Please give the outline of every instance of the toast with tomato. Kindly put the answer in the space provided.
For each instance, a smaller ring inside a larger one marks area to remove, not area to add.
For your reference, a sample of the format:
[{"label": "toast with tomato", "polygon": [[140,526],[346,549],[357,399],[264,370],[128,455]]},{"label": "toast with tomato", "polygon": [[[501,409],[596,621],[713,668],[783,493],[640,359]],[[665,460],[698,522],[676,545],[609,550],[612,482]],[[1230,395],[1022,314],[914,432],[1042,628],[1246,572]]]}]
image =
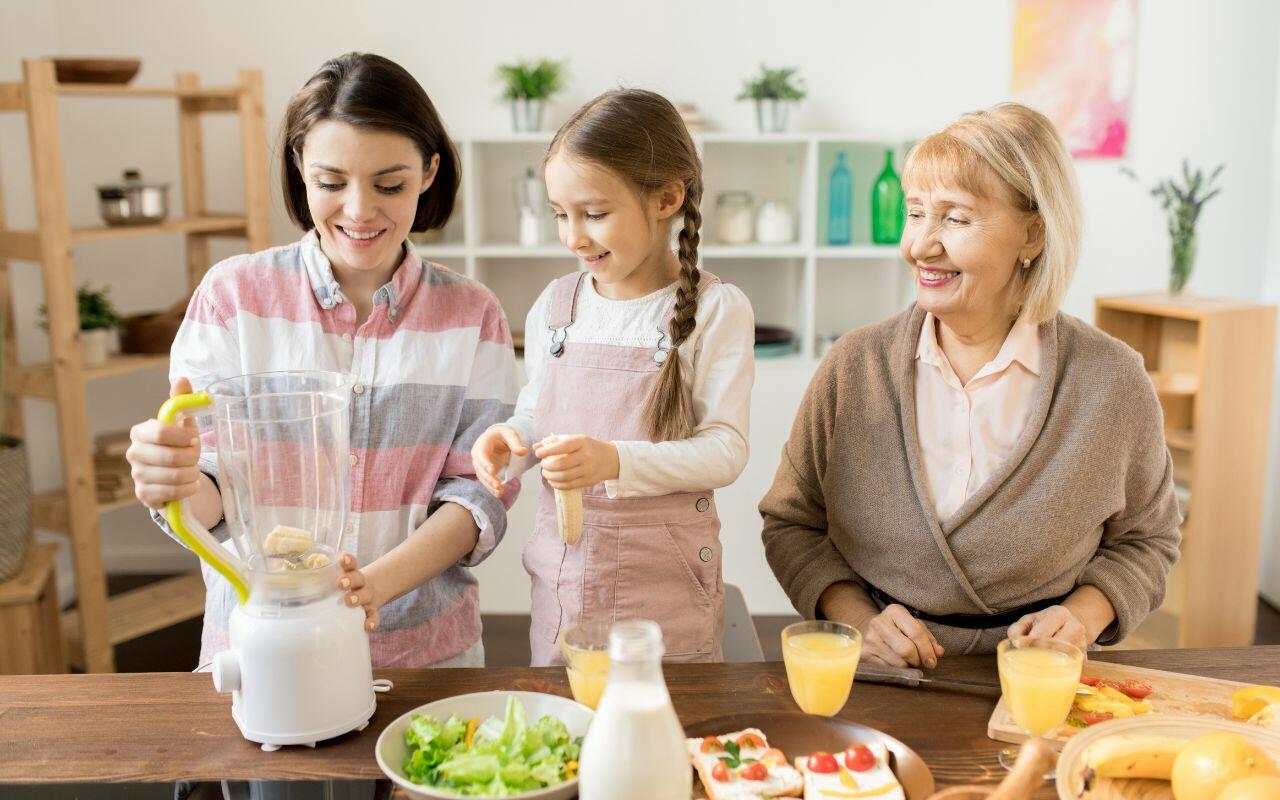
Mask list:
[{"label": "toast with tomato", "polygon": [[770,747],[763,733],[754,727],[723,735],[686,739],[687,748],[695,768],[710,800],[761,800],[780,797],[800,797],[804,787],[804,781],[799,772],[789,764],[783,751]]},{"label": "toast with tomato", "polygon": [[820,752],[796,758],[795,765],[804,780],[803,800],[833,800],[837,798],[864,798],[878,800],[905,800],[905,792],[889,764],[888,749],[879,741],[853,744],[840,754]]}]

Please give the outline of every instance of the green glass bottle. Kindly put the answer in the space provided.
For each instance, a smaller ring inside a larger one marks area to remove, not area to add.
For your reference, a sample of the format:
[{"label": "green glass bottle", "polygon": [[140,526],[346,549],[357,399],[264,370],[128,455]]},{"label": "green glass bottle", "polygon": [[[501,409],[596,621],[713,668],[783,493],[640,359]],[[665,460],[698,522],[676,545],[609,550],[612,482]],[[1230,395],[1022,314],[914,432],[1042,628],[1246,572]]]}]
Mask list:
[{"label": "green glass bottle", "polygon": [[872,241],[879,244],[896,244],[900,241],[904,224],[905,210],[903,191],[900,180],[893,167],[894,153],[893,149],[887,149],[884,169],[873,186],[872,197]]}]

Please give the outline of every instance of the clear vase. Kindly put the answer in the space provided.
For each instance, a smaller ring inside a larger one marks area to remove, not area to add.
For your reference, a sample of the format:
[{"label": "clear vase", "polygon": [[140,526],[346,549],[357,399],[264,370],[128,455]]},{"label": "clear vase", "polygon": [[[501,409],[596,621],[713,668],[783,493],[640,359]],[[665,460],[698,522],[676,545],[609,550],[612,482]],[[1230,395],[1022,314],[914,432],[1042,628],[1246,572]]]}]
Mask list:
[{"label": "clear vase", "polygon": [[1190,234],[1181,242],[1175,242],[1171,247],[1171,267],[1169,288],[1171,293],[1178,294],[1182,292],[1186,285],[1194,268],[1197,249],[1197,242],[1194,234]]}]

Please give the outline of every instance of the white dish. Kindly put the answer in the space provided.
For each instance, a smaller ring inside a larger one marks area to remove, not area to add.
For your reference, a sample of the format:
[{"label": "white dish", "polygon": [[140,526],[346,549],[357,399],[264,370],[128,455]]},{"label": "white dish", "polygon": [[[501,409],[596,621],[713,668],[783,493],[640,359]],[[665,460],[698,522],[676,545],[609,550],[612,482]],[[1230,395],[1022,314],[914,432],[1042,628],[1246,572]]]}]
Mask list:
[{"label": "white dish", "polygon": [[1070,739],[1062,751],[1056,770],[1056,784],[1060,800],[1088,800],[1092,793],[1084,793],[1082,774],[1086,749],[1095,742],[1108,736],[1125,733],[1146,734],[1191,740],[1203,734],[1226,731],[1239,734],[1253,741],[1274,759],[1280,759],[1280,732],[1219,718],[1176,715],[1150,714],[1141,716],[1110,721],[1092,726]]},{"label": "white dish", "polygon": [[[426,714],[442,720],[454,714],[465,719],[476,717],[482,720],[492,717],[503,718],[508,698],[514,696],[523,704],[529,724],[547,715],[559,718],[573,737],[584,736],[593,715],[592,709],[564,697],[542,693],[518,691],[493,691],[454,696],[420,706],[400,716],[382,731],[375,746],[376,759],[383,772],[398,786],[408,792],[411,797],[435,800],[450,800],[462,796],[415,783],[404,776],[401,767],[408,753],[404,737],[414,714]],[[578,782],[576,777],[559,785],[511,796],[520,800],[569,800],[576,797]],[[473,800],[484,800],[484,797],[471,796]]]}]

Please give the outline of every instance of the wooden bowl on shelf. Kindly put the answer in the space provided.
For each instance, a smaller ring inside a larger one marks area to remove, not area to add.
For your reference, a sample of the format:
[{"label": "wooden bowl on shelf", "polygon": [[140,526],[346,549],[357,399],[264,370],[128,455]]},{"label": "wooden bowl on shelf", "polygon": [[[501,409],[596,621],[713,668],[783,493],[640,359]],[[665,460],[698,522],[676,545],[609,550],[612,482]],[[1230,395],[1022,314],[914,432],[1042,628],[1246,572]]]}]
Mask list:
[{"label": "wooden bowl on shelf", "polygon": [[108,58],[80,58],[53,58],[58,83],[128,84],[140,69],[140,59]]}]

